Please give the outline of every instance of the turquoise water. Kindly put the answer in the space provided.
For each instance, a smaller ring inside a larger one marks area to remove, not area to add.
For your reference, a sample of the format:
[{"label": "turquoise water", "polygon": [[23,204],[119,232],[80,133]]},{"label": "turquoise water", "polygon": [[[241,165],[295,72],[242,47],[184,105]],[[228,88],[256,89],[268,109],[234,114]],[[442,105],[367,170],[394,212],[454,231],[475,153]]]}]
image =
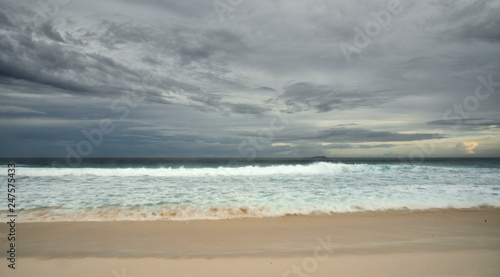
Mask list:
[{"label": "turquoise water", "polygon": [[[246,162],[223,159],[190,160],[106,159],[87,160],[75,167],[63,167],[64,162],[47,159],[25,159],[16,161],[16,204],[20,221],[153,220],[222,219],[240,217],[268,217],[292,214],[322,214],[397,209],[468,208],[482,206],[500,207],[500,160],[496,159],[436,159],[418,163],[411,163],[397,160],[323,159],[271,159]],[[7,161],[3,160],[0,165],[7,171]],[[1,205],[4,213],[7,205]]]}]

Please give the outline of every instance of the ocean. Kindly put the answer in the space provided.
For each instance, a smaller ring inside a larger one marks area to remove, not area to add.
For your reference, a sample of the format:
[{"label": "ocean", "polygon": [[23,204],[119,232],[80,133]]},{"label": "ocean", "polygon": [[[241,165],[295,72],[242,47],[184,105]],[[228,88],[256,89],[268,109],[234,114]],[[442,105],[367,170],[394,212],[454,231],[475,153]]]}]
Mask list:
[{"label": "ocean", "polygon": [[[489,158],[475,159],[428,159],[419,163],[390,159],[338,159],[318,158],[296,159],[260,159],[249,162],[230,159],[85,159],[78,166],[64,167],[64,160],[44,159],[1,159],[0,167],[5,169],[4,187],[7,192],[7,164],[14,161],[16,165],[16,185],[15,200],[18,222],[67,221],[169,220],[224,219],[250,217],[274,217],[288,215],[314,215],[371,211],[403,210],[416,210],[454,208],[500,207],[500,159]],[[7,204],[0,206],[0,213],[7,214]]]}]

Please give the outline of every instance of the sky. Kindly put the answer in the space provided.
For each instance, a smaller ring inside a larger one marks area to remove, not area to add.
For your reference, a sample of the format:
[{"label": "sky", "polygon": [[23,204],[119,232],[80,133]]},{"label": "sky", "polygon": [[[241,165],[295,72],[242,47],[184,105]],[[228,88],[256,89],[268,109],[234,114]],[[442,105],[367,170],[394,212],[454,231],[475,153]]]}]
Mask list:
[{"label": "sky", "polygon": [[0,0],[0,157],[65,157],[69,163],[87,157],[234,157],[248,159],[271,157],[407,157],[418,159],[429,157],[500,157],[500,1],[415,1],[407,0],[357,1],[321,0],[299,1],[210,0],[206,1],[135,0],[26,0],[14,1]]}]

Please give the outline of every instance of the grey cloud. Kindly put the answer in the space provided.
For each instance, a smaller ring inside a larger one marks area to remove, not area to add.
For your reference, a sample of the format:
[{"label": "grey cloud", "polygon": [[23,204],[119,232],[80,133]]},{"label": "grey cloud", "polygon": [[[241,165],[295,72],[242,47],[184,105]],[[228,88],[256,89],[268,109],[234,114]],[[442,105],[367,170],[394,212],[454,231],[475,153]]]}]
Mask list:
[{"label": "grey cloud", "polygon": [[500,42],[500,19],[498,15],[500,12],[500,5],[494,1],[463,1],[453,2],[442,0],[431,3],[438,8],[438,12],[428,21],[427,28],[431,30],[437,30],[438,36],[453,37],[463,39],[474,39],[491,42]]},{"label": "grey cloud", "polygon": [[[179,56],[183,64],[188,64],[194,62],[200,62],[213,56],[219,54],[221,58],[234,55],[238,53],[242,53],[246,50],[247,46],[244,44],[239,36],[229,31],[223,30],[195,30],[179,26],[172,30],[172,34],[174,37],[174,49]],[[216,60],[220,58],[213,58]]]},{"label": "grey cloud", "polygon": [[[134,77],[135,73],[116,63],[112,59],[95,54],[88,54],[88,55],[70,50],[58,43],[43,41],[39,41],[35,42],[32,38],[32,34],[17,34],[11,35],[15,40],[6,36],[2,36],[1,45],[4,54],[0,58],[0,78],[8,78],[28,81],[35,85],[43,85],[52,87],[73,94],[94,95],[104,97],[120,93],[120,89],[108,81],[110,76],[116,82],[116,77],[121,77],[120,75],[128,75],[129,78]],[[81,78],[85,77],[85,83]]]},{"label": "grey cloud", "polygon": [[[393,142],[446,139],[444,134],[415,133],[431,125],[452,126],[457,121],[429,120],[442,118],[443,112],[472,95],[479,82],[477,77],[500,71],[498,1],[401,1],[405,9],[393,18],[348,65],[338,47],[341,42],[353,43],[356,27],[363,29],[373,18],[370,11],[378,11],[387,6],[387,1],[366,2],[333,0],[289,1],[242,1],[222,23],[211,1],[124,0],[120,1],[75,0],[49,15],[40,10],[40,0],[12,1],[0,0],[0,93],[3,99],[2,126],[16,122],[22,123],[9,138],[4,133],[0,145],[15,145],[19,153],[64,154],[64,146],[83,139],[79,128],[94,128],[100,118],[117,119],[120,115],[110,110],[109,103],[128,94],[146,93],[145,101],[130,111],[130,118],[116,123],[117,128],[96,151],[96,155],[215,156],[219,155],[238,156],[238,144],[247,137],[259,134],[247,130],[268,130],[273,110],[285,114],[289,121],[283,130],[274,133],[273,142],[290,142],[294,147],[267,145],[259,155],[304,156],[323,155],[331,149],[357,149],[353,153],[370,153],[391,147]],[[445,136],[466,136],[485,128],[495,137],[499,127],[498,94],[492,93],[487,101],[482,101],[470,118],[461,120],[461,126]],[[0,149],[0,154],[16,155],[13,149]],[[39,122],[51,128],[29,128]],[[44,151],[39,145],[53,145]],[[329,146],[318,146],[321,142],[330,142]]]},{"label": "grey cloud", "polygon": [[449,126],[447,125],[456,126],[461,126],[461,125],[469,127],[472,126],[472,127],[477,126],[492,126],[496,128],[500,128],[500,120],[493,119],[477,118],[468,118],[468,119],[446,120],[439,120],[427,122],[428,125],[444,125]]},{"label": "grey cloud", "polygon": [[[339,127],[337,128],[333,128],[321,130],[314,132],[292,131],[283,131],[275,135],[274,137],[277,142],[309,141],[327,142],[350,143],[379,142],[391,142],[414,141],[433,139],[441,139],[446,137],[442,134],[422,133],[418,133],[410,134],[386,131],[375,131],[363,128],[349,128]],[[249,132],[240,132],[237,134],[244,136],[249,136],[256,135]]]},{"label": "grey cloud", "polygon": [[41,26],[41,31],[49,38],[55,41],[61,42],[65,42],[64,40],[58,32],[53,29],[53,27],[49,21]]},{"label": "grey cloud", "polygon": [[284,93],[278,97],[282,99],[291,112],[298,112],[311,109],[311,108],[315,109],[319,112],[325,112],[336,108],[340,108],[340,104],[344,102],[338,95],[342,93],[339,88],[335,88],[327,85],[317,85],[305,82],[301,82],[288,85],[284,88]]},{"label": "grey cloud", "polygon": [[5,25],[3,26],[13,27],[14,25],[9,19],[3,12],[0,12],[0,24]]},{"label": "grey cloud", "polygon": [[443,138],[443,135],[419,133],[415,134],[407,134],[385,131],[374,131],[362,128],[331,128],[333,129],[323,130],[309,136],[304,137],[307,139],[321,140],[327,142],[369,142],[402,141],[414,141],[430,139]]},{"label": "grey cloud", "polygon": [[331,145],[326,145],[325,148],[332,149],[363,149],[382,148],[390,148],[396,146],[395,144],[382,144],[364,145],[342,144],[329,144]]},{"label": "grey cloud", "polygon": [[[195,18],[198,19],[201,17],[213,16],[214,12],[213,7],[213,2],[209,1],[201,1],[197,0],[193,1],[175,1],[153,0],[143,0],[139,4],[148,5],[155,9],[160,9],[169,13],[177,15],[181,17]],[[137,1],[131,0],[123,0],[133,4],[137,4]]]},{"label": "grey cloud", "polygon": [[19,113],[38,114],[47,114],[44,112],[33,109],[24,107],[10,106],[0,106],[0,113]]},{"label": "grey cloud", "polygon": [[353,123],[344,123],[346,124],[341,124],[335,125],[340,127],[347,126],[354,126],[359,124]]},{"label": "grey cloud", "polygon": [[347,90],[338,86],[330,85],[321,85],[305,82],[299,82],[286,85],[283,93],[277,98],[284,101],[288,108],[287,112],[292,113],[306,111],[312,109],[320,113],[336,110],[350,109],[364,107],[373,107],[379,104],[389,101],[394,98],[389,97],[387,91],[381,90],[364,91],[358,90]]},{"label": "grey cloud", "polygon": [[330,128],[332,129],[323,130],[309,136],[305,136],[306,139],[313,139],[328,142],[385,142],[408,141],[413,141],[444,138],[444,136],[439,134],[422,133],[408,134],[385,131],[374,131],[362,128]]},{"label": "grey cloud", "polygon": [[274,92],[277,91],[273,88],[265,86],[262,86],[256,89],[257,90],[270,91]]},{"label": "grey cloud", "polygon": [[[98,97],[116,97],[132,90],[142,90],[146,81],[148,96],[145,101],[156,103],[186,105],[205,112],[238,113],[259,115],[268,110],[253,104],[222,102],[211,93],[190,82],[179,81],[159,72],[151,73],[136,69],[131,65],[126,66],[106,55],[110,52],[78,52],[73,49],[88,45],[91,38],[112,51],[118,48],[120,44],[142,44],[158,49],[166,48],[166,53],[177,59],[178,66],[201,62],[202,67],[211,67],[204,72],[193,73],[201,80],[237,88],[246,88],[237,81],[217,76],[215,68],[208,62],[201,61],[219,53],[227,54],[243,51],[245,47],[237,35],[225,30],[196,30],[192,28],[175,25],[161,30],[128,22],[119,24],[105,20],[100,23],[98,30],[85,32],[75,35],[68,35],[75,44],[65,43],[59,32],[55,31],[53,23],[45,22],[39,29],[32,29],[31,33],[11,33],[10,37],[1,35],[0,46],[7,54],[0,59],[0,79],[16,79],[31,82],[33,86],[45,85],[70,94],[81,95],[90,95]],[[39,34],[51,39],[43,41],[32,39]],[[151,61],[155,61],[155,65],[162,65],[161,61],[145,56]],[[144,81],[150,75],[154,75],[157,79]],[[186,103],[185,98],[192,100]]]},{"label": "grey cloud", "polygon": [[390,148],[396,146],[395,144],[376,144],[372,145],[356,145],[357,148],[367,149],[372,148]]},{"label": "grey cloud", "polygon": [[129,43],[142,43],[146,45],[152,43],[156,40],[154,29],[142,26],[138,26],[132,22],[119,23],[107,20],[102,20],[99,25],[99,29],[87,31],[81,39],[95,38],[96,39],[110,50],[117,49],[122,45]]},{"label": "grey cloud", "polygon": [[225,103],[225,105],[229,106],[232,112],[242,114],[247,114],[260,115],[265,113],[269,111],[269,109],[263,108],[259,106],[249,104],[233,103]]}]

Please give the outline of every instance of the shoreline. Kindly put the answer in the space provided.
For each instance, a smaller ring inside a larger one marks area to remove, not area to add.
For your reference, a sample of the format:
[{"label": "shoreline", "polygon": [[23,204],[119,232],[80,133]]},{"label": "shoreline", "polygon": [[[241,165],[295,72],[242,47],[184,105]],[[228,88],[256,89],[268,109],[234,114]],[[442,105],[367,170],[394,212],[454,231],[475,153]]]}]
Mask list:
[{"label": "shoreline", "polygon": [[[497,262],[500,257],[500,208],[484,208],[480,209],[457,209],[396,212],[377,212],[346,214],[302,216],[289,216],[273,218],[248,218],[224,220],[163,221],[54,222],[17,223],[17,268],[14,273],[6,265],[0,268],[0,275],[5,276],[66,276],[71,273],[85,272],[90,276],[116,276],[111,271],[130,277],[171,275],[184,276],[200,276],[201,272],[211,276],[255,276],[252,272],[260,272],[261,276],[281,276],[295,264],[309,263],[318,269],[311,276],[331,276],[332,271],[345,275],[370,276],[392,276],[447,275],[499,275],[500,267]],[[7,245],[7,224],[1,224],[0,229],[0,245]],[[416,269],[407,273],[402,265]],[[2,251],[1,257],[5,260],[6,252]],[[122,268],[126,269],[126,275],[121,274]]]},{"label": "shoreline", "polygon": [[[214,213],[219,211],[230,212],[229,216],[223,216],[202,217],[198,218],[194,217],[176,217],[176,215],[168,215],[168,210],[163,212],[156,210],[142,210],[138,208],[122,209],[102,209],[83,211],[56,213],[49,214],[52,210],[58,210],[58,208],[45,208],[29,210],[18,210],[19,216],[18,223],[29,223],[96,222],[144,222],[167,221],[219,221],[230,220],[253,219],[279,218],[286,217],[317,217],[340,216],[344,215],[348,216],[371,215],[401,214],[437,212],[458,211],[468,212],[472,211],[493,210],[500,210],[500,207],[485,204],[466,208],[456,208],[452,207],[444,208],[434,208],[412,209],[406,207],[380,210],[366,210],[339,212],[318,212],[306,214],[300,213],[278,215],[252,214],[251,209],[246,206],[238,207],[225,206],[219,207],[215,207]],[[8,213],[7,211],[0,211],[0,215],[6,217]],[[24,221],[27,217],[29,219]]]}]

